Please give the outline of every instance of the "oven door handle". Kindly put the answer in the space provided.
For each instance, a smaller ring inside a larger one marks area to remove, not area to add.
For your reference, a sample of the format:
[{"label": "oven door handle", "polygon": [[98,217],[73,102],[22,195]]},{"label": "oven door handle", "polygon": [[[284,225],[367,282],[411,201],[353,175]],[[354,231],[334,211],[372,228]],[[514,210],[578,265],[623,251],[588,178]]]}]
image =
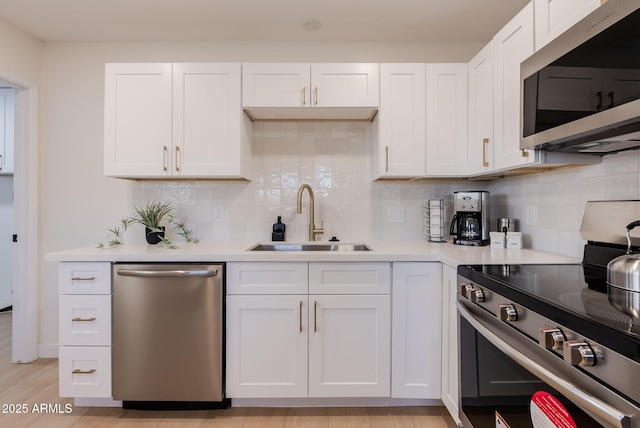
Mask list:
[{"label": "oven door handle", "polygon": [[524,355],[499,337],[489,329],[480,321],[473,316],[460,302],[456,302],[458,313],[470,323],[473,327],[496,347],[523,367],[558,391],[574,403],[591,414],[596,416],[608,425],[614,427],[627,428],[631,425],[629,416],[591,395],[577,388],[573,385]]}]

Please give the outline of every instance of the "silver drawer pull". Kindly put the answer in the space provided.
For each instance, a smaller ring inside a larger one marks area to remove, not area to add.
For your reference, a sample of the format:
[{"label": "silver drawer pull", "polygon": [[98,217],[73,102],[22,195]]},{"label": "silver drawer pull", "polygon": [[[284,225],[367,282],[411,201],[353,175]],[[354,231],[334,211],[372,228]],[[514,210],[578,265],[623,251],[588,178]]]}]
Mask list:
[{"label": "silver drawer pull", "polygon": [[83,318],[77,317],[72,319],[73,322],[91,322],[96,320],[96,317],[87,318]]},{"label": "silver drawer pull", "polygon": [[72,277],[71,280],[74,281],[92,281],[96,279],[95,277]]},{"label": "silver drawer pull", "polygon": [[82,370],[80,369],[76,369],[72,371],[72,374],[93,374],[96,370],[97,369]]}]

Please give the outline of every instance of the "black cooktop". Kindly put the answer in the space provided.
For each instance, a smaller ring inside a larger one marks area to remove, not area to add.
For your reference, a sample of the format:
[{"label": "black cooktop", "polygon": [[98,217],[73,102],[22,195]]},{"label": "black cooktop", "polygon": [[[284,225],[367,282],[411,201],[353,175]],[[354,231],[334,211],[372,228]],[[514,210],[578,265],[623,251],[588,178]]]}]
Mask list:
[{"label": "black cooktop", "polygon": [[606,267],[584,263],[564,265],[535,264],[529,265],[477,265],[459,266],[458,274],[500,294],[504,297],[595,341],[640,363],[640,319],[625,314],[614,307],[608,300],[606,285]]}]

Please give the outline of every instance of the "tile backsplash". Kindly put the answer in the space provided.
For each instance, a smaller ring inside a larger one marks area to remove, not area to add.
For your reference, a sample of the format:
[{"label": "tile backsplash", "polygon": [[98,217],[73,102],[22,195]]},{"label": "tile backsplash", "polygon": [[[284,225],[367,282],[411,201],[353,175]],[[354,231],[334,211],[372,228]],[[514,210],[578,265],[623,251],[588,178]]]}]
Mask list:
[{"label": "tile backsplash", "polygon": [[[306,241],[309,216],[309,196],[304,193],[302,214],[296,214],[296,199],[298,187],[304,183],[310,184],[314,191],[316,226],[323,224],[325,232],[318,240],[329,240],[333,235],[343,241],[424,239],[424,202],[430,198],[444,198],[448,207],[445,213],[450,220],[451,194],[457,190],[489,190],[491,194],[491,224],[493,229],[498,217],[518,218],[519,230],[525,233],[525,246],[580,257],[582,248],[579,229],[585,202],[589,200],[616,199],[639,199],[639,156],[637,151],[603,157],[602,164],[564,169],[503,179],[491,182],[473,182],[459,180],[372,181],[373,147],[370,136],[371,123],[346,121],[285,121],[280,122],[254,122],[253,127],[253,172],[251,181],[133,181],[132,204],[142,204],[151,199],[173,201],[179,214],[202,240],[224,240],[231,239],[263,241],[270,240],[272,227],[279,215],[287,226],[287,241]],[[389,222],[389,208],[403,208],[404,222]]]}]

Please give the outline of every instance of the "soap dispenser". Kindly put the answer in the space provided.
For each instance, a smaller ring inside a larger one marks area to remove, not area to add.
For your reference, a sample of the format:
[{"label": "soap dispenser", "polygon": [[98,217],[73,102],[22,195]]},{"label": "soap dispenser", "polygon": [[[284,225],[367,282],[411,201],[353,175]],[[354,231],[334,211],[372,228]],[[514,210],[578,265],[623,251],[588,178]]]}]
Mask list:
[{"label": "soap dispenser", "polygon": [[277,223],[274,223],[273,226],[272,237],[272,241],[284,241],[285,239],[285,232],[286,226],[281,220],[281,216],[277,216]]}]

